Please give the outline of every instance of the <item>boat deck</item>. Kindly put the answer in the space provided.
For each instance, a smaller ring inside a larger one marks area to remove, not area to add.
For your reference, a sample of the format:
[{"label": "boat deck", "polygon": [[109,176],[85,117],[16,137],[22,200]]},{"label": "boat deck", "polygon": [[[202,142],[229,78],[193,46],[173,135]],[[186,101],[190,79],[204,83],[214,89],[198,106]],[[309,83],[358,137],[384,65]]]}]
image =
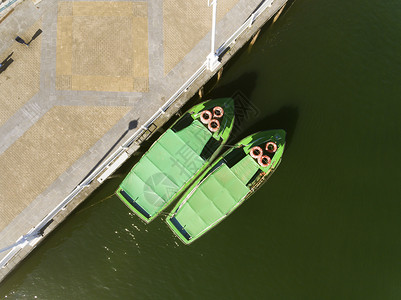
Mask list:
[{"label": "boat deck", "polygon": [[[211,133],[199,121],[195,120],[186,128],[176,133],[169,129],[151,148],[141,159],[140,163],[134,166],[130,173],[121,184],[121,188],[143,208],[148,214],[152,216],[160,210],[183,185],[192,177],[193,173],[202,167],[205,162],[200,156],[204,146],[211,136]],[[197,137],[195,140],[193,136]]]},{"label": "boat deck", "polygon": [[[254,174],[259,167],[257,165],[248,172],[245,173],[251,175],[248,180],[244,177],[245,174],[240,174],[239,176],[225,164],[221,164],[211,175],[207,177],[191,196],[191,200],[184,203],[175,217],[177,220],[185,229],[191,237],[195,237],[200,233],[230,212],[232,208],[236,206],[241,199],[248,194],[249,190],[246,183]],[[242,160],[247,160],[247,156]],[[252,164],[254,163],[252,158]],[[246,182],[244,183],[243,178]]]}]

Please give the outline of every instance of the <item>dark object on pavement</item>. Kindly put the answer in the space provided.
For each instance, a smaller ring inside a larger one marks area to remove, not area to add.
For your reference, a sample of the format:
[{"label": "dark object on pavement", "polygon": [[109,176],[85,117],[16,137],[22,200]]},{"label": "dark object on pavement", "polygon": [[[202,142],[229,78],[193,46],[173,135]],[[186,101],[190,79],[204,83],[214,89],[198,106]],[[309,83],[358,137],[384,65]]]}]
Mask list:
[{"label": "dark object on pavement", "polygon": [[14,61],[11,57],[12,56],[14,52],[10,53],[0,64],[0,74],[6,70],[10,64]]},{"label": "dark object on pavement", "polygon": [[40,29],[38,29],[32,37],[28,44],[26,45],[28,45],[42,33],[42,30]]},{"label": "dark object on pavement", "polygon": [[18,35],[15,39],[17,42],[25,45],[29,45],[20,37]]},{"label": "dark object on pavement", "polygon": [[7,58],[7,59],[0,63],[0,74],[5,71],[14,60],[11,58]]}]

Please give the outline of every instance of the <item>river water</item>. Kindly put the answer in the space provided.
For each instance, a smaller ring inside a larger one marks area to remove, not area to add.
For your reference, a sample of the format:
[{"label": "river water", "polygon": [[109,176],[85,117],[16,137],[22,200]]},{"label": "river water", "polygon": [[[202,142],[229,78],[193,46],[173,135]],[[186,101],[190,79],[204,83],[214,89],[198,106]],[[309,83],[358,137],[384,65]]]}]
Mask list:
[{"label": "river water", "polygon": [[[288,146],[281,165],[267,183],[224,222],[190,246],[184,246],[170,231],[161,217],[146,226],[112,194],[138,157],[134,157],[90,197],[21,264],[0,286],[0,296],[9,299],[222,299],[401,299],[401,248],[400,171],[401,125],[401,1],[373,1],[296,0],[276,23],[265,27],[254,45],[246,47],[226,66],[220,82],[213,81],[206,86],[206,98],[234,95],[243,102],[249,101],[250,109],[233,136],[238,139],[254,131],[283,127],[288,133]],[[200,100],[195,97],[190,105]]]}]

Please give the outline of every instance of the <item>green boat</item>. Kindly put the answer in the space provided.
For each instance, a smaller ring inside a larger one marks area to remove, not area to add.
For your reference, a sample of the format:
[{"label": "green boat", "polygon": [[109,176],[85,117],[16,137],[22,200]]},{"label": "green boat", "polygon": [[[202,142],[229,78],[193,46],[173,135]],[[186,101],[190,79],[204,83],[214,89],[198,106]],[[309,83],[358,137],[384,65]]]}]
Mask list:
[{"label": "green boat", "polygon": [[193,107],[178,119],[150,148],[142,157],[122,182],[116,192],[117,196],[137,215],[147,223],[151,221],[183,192],[210,164],[215,158],[226,142],[232,129],[234,120],[234,101],[230,97],[206,101]]},{"label": "green boat", "polygon": [[186,244],[190,244],[215,226],[231,213],[257,190],[272,174],[276,169],[281,161],[285,145],[285,138],[286,134],[284,130],[271,130],[256,133],[245,138],[225,153],[205,171],[204,175],[197,179],[186,192],[168,216],[166,220],[168,225],[177,236]]}]

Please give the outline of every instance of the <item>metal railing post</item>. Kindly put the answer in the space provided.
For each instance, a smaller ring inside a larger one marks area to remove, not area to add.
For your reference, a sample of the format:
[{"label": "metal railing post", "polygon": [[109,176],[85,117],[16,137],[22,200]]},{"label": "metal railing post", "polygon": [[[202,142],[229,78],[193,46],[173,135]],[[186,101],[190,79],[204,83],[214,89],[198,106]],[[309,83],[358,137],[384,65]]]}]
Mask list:
[{"label": "metal railing post", "polygon": [[209,1],[211,0],[208,0],[208,7],[213,6],[212,19],[211,41],[211,50],[208,56],[207,57],[207,66],[208,70],[213,71],[221,64],[218,60],[218,55],[216,55],[215,50],[215,45],[216,25],[217,5],[217,0],[212,0],[212,2]]}]

